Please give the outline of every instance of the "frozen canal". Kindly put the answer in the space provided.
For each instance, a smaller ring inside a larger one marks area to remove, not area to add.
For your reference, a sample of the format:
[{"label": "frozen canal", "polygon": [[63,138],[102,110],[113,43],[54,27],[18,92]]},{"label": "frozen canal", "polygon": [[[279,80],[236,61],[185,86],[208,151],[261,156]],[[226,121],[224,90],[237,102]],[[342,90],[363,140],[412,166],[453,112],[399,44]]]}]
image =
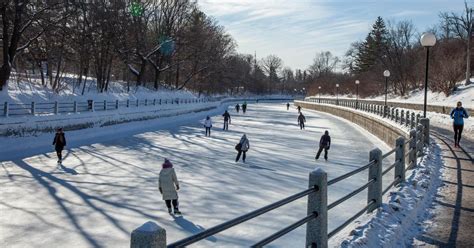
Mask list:
[{"label": "frozen canal", "polygon": [[[303,110],[307,120],[306,130],[300,130],[297,124],[297,112],[293,106],[289,110],[281,103],[250,104],[247,114],[237,114],[231,107],[232,123],[227,131],[222,131],[222,113],[213,117],[214,124],[211,137],[205,137],[201,122],[205,114],[195,114],[186,119],[180,118],[173,124],[168,120],[155,120],[65,133],[69,144],[62,170],[57,168],[54,152],[42,153],[41,149],[33,156],[3,161],[0,176],[1,191],[0,200],[0,247],[129,247],[130,232],[145,222],[151,220],[166,228],[169,243],[175,241],[303,190],[307,187],[308,173],[319,166],[326,170],[330,179],[368,163],[369,150],[377,146],[387,151],[388,147],[364,130],[342,119],[318,112]],[[298,201],[197,243],[194,247],[206,247],[217,246],[236,247],[247,246],[305,216],[306,212],[306,197]],[[175,167],[181,188],[179,192],[180,208],[184,217],[169,216],[157,188],[157,178],[164,158],[169,158]],[[329,212],[329,231],[366,204],[366,190],[353,199]],[[329,187],[329,203],[368,181],[366,172]],[[305,225],[271,244],[274,247],[304,247]],[[325,130],[329,130],[332,140],[328,163],[323,158],[315,162],[315,153],[320,137]],[[234,147],[244,132],[251,142],[246,164],[234,162],[236,154]],[[35,142],[33,137],[24,140],[13,139],[7,143],[4,139],[0,145],[4,148],[15,145],[28,147],[28,142]],[[145,125],[142,132],[127,135],[129,127]],[[52,136],[38,138],[36,142],[43,142],[46,148],[51,146]],[[89,133],[88,141],[74,142],[75,137],[85,136]],[[101,138],[100,133],[112,133],[106,138]],[[91,132],[95,132],[98,136],[94,138]]]}]

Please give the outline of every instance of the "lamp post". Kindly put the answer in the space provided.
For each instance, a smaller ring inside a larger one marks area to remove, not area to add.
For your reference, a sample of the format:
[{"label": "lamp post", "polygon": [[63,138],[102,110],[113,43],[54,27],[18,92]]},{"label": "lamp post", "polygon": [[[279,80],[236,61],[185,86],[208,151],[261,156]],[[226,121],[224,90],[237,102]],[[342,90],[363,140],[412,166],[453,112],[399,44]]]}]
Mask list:
[{"label": "lamp post", "polygon": [[338,92],[339,84],[336,84],[336,105],[338,105]]},{"label": "lamp post", "polygon": [[426,118],[427,99],[428,79],[429,56],[429,48],[435,45],[436,43],[436,38],[434,34],[430,33],[425,33],[421,36],[420,41],[421,45],[426,48],[426,58],[425,75],[424,104],[424,108],[423,117]]},{"label": "lamp post", "polygon": [[356,87],[356,109],[358,109],[358,99],[359,95],[358,91],[358,87],[360,83],[360,81],[358,80],[355,81]]},{"label": "lamp post", "polygon": [[319,103],[321,103],[321,86],[318,87],[319,97]]},{"label": "lamp post", "polygon": [[383,74],[385,78],[385,97],[384,112],[383,117],[386,117],[387,111],[387,101],[388,85],[388,77],[390,77],[390,72],[389,70],[385,70],[383,73]]}]

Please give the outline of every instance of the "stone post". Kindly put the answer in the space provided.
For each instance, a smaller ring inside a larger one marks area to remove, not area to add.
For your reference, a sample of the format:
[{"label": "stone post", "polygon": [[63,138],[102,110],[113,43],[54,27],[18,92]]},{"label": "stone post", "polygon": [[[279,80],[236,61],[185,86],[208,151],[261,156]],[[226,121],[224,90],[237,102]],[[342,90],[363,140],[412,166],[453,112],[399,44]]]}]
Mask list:
[{"label": "stone post", "polygon": [[399,137],[396,141],[396,150],[397,148],[395,155],[396,164],[395,169],[394,180],[398,183],[405,181],[405,138],[403,137]]},{"label": "stone post", "polygon": [[375,161],[375,163],[369,167],[369,171],[368,180],[375,179],[375,182],[369,185],[368,190],[368,196],[367,201],[369,205],[372,200],[376,201],[374,205],[373,205],[367,210],[369,213],[381,206],[382,202],[382,151],[377,148],[370,151],[370,157],[369,161]]},{"label": "stone post", "polygon": [[420,123],[423,127],[423,131],[424,143],[425,145],[429,145],[429,141],[430,137],[429,135],[430,129],[430,120],[427,118],[421,118],[420,121]]},{"label": "stone post", "polygon": [[131,239],[130,248],[166,248],[166,230],[162,228],[152,221],[148,221],[141,226],[134,230],[131,235]]},{"label": "stone post", "polygon": [[317,218],[313,219],[307,223],[306,238],[306,247],[328,248],[328,232],[327,199],[327,173],[320,168],[309,173],[309,188],[316,187],[317,191],[308,195],[307,215],[309,215],[314,213],[318,214]]}]

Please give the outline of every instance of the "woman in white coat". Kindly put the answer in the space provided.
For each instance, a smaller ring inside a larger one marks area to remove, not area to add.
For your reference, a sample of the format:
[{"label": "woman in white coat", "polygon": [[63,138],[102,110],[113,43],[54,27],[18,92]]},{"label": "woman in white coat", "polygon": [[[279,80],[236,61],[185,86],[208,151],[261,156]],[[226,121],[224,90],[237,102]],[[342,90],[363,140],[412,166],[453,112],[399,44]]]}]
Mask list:
[{"label": "woman in white coat", "polygon": [[206,131],[206,134],[204,135],[209,136],[211,135],[212,121],[210,117],[208,116],[207,116],[204,122],[204,126]]},{"label": "woman in white coat", "polygon": [[165,201],[169,213],[172,213],[171,207],[171,203],[173,206],[175,214],[181,214],[178,208],[178,197],[177,190],[179,190],[179,183],[175,171],[171,162],[166,158],[162,166],[162,170],[160,171],[159,178],[159,190],[162,196]]},{"label": "woman in white coat", "polygon": [[242,160],[245,164],[246,154],[246,153],[249,149],[250,148],[249,141],[246,136],[244,133],[240,140],[238,144],[236,145],[236,149],[238,152],[237,156],[235,161],[238,162],[242,153],[243,153]]}]

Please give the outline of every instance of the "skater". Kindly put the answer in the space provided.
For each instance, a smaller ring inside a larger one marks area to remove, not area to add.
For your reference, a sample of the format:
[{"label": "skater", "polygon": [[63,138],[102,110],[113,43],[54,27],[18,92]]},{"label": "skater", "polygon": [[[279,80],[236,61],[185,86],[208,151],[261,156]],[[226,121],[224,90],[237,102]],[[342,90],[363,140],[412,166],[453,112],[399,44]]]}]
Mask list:
[{"label": "skater", "polygon": [[242,105],[242,110],[245,115],[247,108],[247,104],[245,101]]},{"label": "skater", "polygon": [[288,103],[286,104],[287,110],[289,110],[290,104]]},{"label": "skater", "polygon": [[457,102],[457,107],[452,110],[450,114],[451,118],[455,121],[453,121],[454,136],[455,147],[459,147],[459,143],[461,138],[461,135],[463,130],[464,122],[463,118],[468,118],[469,116],[466,110],[462,107],[462,103],[460,102],[461,101]]},{"label": "skater", "polygon": [[300,127],[300,129],[304,129],[305,127],[304,123],[306,122],[305,116],[300,112],[300,113],[297,119],[298,123]]},{"label": "skater", "polygon": [[239,113],[240,109],[240,105],[238,104],[236,104],[235,108],[237,113]]},{"label": "skater", "polygon": [[324,148],[324,157],[327,162],[328,158],[328,151],[330,148],[331,143],[331,139],[329,135],[329,132],[326,130],[324,135],[321,137],[319,145],[319,149],[315,158],[317,160],[318,160],[321,153]]},{"label": "skater", "polygon": [[246,134],[243,134],[238,144],[237,144],[235,148],[238,152],[237,156],[235,161],[238,162],[242,153],[243,153],[242,158],[242,160],[245,164],[246,154],[246,153],[249,149],[250,148],[249,141],[246,136]]},{"label": "skater", "polygon": [[209,136],[209,138],[211,134],[212,122],[211,118],[208,116],[207,116],[205,121],[204,122],[205,132],[205,136]]},{"label": "skater", "polygon": [[53,145],[55,146],[55,150],[57,154],[58,159],[57,163],[60,164],[62,163],[62,151],[66,145],[66,140],[65,135],[62,128],[58,128],[55,135],[52,146]]},{"label": "skater", "polygon": [[228,126],[230,122],[231,124],[231,117],[227,110],[226,110],[224,114],[222,115],[224,118],[224,125],[223,130],[228,130]]},{"label": "skater", "polygon": [[159,174],[159,190],[162,195],[163,200],[165,200],[165,203],[168,209],[168,213],[172,213],[171,205],[173,205],[174,210],[174,214],[181,214],[178,208],[178,197],[177,190],[179,190],[179,183],[175,171],[171,162],[166,158],[163,164],[162,163],[162,168]]},{"label": "skater", "polygon": [[301,106],[297,106],[298,113],[302,112],[301,111]]}]

